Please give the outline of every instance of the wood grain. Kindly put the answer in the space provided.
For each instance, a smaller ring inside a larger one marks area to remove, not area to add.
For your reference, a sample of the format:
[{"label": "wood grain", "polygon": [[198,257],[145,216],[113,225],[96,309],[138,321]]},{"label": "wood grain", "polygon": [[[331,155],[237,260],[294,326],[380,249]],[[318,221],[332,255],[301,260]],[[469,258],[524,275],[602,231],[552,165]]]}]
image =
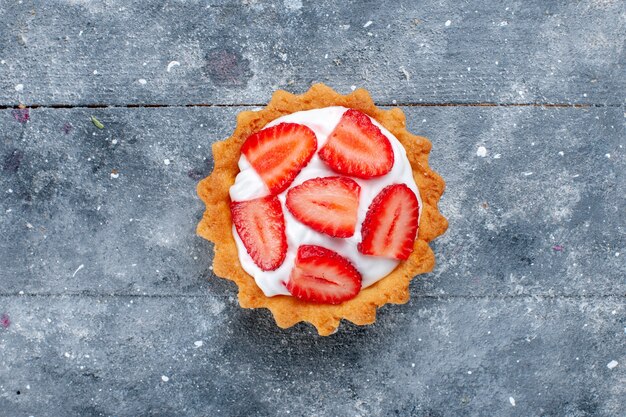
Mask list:
[{"label": "wood grain", "polygon": [[139,1],[39,1],[9,2],[0,25],[0,105],[117,105],[140,104],[176,105],[197,104],[264,104],[278,87],[300,94],[316,81],[325,83],[345,94],[354,86],[367,88],[379,103],[487,103],[510,104],[520,103],[620,105],[624,103],[625,75],[626,4],[622,1],[546,2],[542,0],[498,2],[461,2],[454,0],[418,2],[337,1],[219,1],[205,2]]},{"label": "wood grain", "polygon": [[[212,250],[209,243],[195,235],[195,227],[204,209],[195,192],[196,183],[212,170],[211,144],[232,134],[237,113],[251,108],[224,107],[190,108],[30,109],[28,122],[22,124],[15,118],[17,110],[0,111],[3,139],[0,143],[2,217],[0,235],[14,238],[0,240],[0,259],[6,279],[0,292],[6,294],[97,294],[198,295],[208,292],[234,297],[234,287],[213,277],[210,267]],[[617,295],[626,293],[626,269],[622,261],[624,220],[625,196],[623,140],[626,135],[622,108],[570,108],[450,107],[405,107],[408,130],[433,141],[430,165],[446,179],[447,187],[439,208],[451,223],[447,232],[432,244],[438,259],[435,270],[412,283],[412,295],[494,296],[499,295]],[[89,120],[93,114],[105,127],[100,130]],[[477,155],[480,146],[485,147],[485,158]]]}]

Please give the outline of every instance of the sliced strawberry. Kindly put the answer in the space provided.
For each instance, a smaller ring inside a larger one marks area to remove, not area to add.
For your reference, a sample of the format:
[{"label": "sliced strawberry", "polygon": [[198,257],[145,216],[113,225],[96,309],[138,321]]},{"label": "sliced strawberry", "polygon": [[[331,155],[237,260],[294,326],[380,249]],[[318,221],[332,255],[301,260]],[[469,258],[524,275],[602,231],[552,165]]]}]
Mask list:
[{"label": "sliced strawberry", "polygon": [[357,213],[359,201],[360,187],[354,180],[344,177],[325,177],[310,179],[289,190],[286,199],[286,206],[296,219],[314,230],[335,237],[345,238],[353,235],[357,220]]},{"label": "sliced strawberry", "polygon": [[331,250],[315,245],[302,245],[298,249],[295,265],[292,271],[287,284],[287,288],[294,297],[307,301],[320,303],[337,304],[355,297],[360,291],[362,278],[360,274],[348,259]]},{"label": "sliced strawberry", "polygon": [[317,148],[317,142],[315,134],[311,129],[303,125],[292,123],[280,123],[280,124],[264,129],[248,137],[242,146],[241,151],[254,169],[258,173],[273,195],[280,193],[288,187],[303,167],[307,165]]},{"label": "sliced strawberry", "polygon": [[394,162],[394,154],[390,143],[388,139],[366,114],[350,108],[343,115],[338,124],[328,138],[326,144],[319,150],[319,156],[330,168],[339,173],[365,179],[385,175],[391,170]]},{"label": "sliced strawberry", "polygon": [[419,204],[413,191],[403,184],[395,184],[386,187],[376,196],[368,209],[365,220],[362,226],[362,242],[358,244],[358,249],[362,254],[380,256],[404,260],[411,254],[418,227],[418,216]]},{"label": "sliced strawberry", "polygon": [[287,243],[285,231],[285,222],[280,202],[276,196],[270,196],[247,201],[234,202],[230,205],[233,223],[247,251],[257,266],[264,271],[276,270],[284,261],[287,250]]}]

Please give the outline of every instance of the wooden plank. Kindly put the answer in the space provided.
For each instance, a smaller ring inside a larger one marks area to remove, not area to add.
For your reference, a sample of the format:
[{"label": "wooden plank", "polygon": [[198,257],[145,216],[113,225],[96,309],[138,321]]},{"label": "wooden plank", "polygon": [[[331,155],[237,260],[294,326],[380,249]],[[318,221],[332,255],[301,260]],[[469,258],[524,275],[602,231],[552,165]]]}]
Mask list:
[{"label": "wooden plank", "polygon": [[[79,293],[102,294],[234,294],[233,286],[221,280],[210,279],[211,246],[193,233],[204,208],[195,195],[195,183],[212,169],[211,143],[227,137],[234,127],[236,113],[244,109],[235,107],[173,108],[30,109],[28,122],[22,123],[26,111],[0,110],[3,139],[0,143],[0,195],[0,234],[1,294],[56,294]],[[452,107],[406,107],[410,131],[430,137],[434,144],[430,162],[448,183],[440,209],[450,220],[450,230],[433,244],[439,262],[436,270],[413,283],[413,295],[607,295],[626,294],[625,270],[624,211],[625,207],[624,108]],[[105,126],[99,130],[89,119],[94,114]]]},{"label": "wooden plank", "polygon": [[626,87],[624,43],[626,36],[626,4],[622,1],[549,2],[541,1],[483,2],[429,1],[303,2],[299,0],[272,1],[150,2],[136,1],[76,2],[38,0],[25,2],[7,2],[0,24],[0,105],[11,106],[21,103],[46,105],[129,104],[242,104],[265,103],[276,88],[286,88],[297,93],[305,90],[314,82],[324,82],[346,93],[354,86],[368,88],[379,103],[560,103],[623,104]]},{"label": "wooden plank", "polygon": [[[337,334],[324,339],[317,337],[309,326],[299,325],[285,332],[277,329],[266,311],[242,310],[231,301],[208,296],[204,298],[86,297],[0,297],[0,311],[10,318],[9,328],[0,328],[0,414],[77,416],[144,415],[255,416],[316,415],[323,416],[574,415],[613,416],[624,415],[626,344],[623,333],[624,300],[607,298],[584,301],[567,299],[414,299],[406,305],[383,308],[376,325],[360,328],[345,323]],[[606,366],[614,361],[619,364],[611,370]]]}]

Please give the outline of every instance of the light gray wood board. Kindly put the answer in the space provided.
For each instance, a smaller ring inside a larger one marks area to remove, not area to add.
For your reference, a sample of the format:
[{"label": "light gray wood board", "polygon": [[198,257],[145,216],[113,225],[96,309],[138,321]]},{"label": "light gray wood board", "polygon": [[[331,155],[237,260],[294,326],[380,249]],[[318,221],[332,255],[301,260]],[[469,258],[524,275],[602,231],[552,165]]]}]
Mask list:
[{"label": "light gray wood board", "polygon": [[[235,300],[208,296],[196,298],[176,297],[0,297],[0,311],[10,315],[11,325],[0,329],[0,416],[174,416],[307,416],[449,416],[472,415],[509,416],[616,416],[625,414],[626,345],[623,300],[608,298],[590,300],[566,299],[546,300],[529,298],[501,299],[412,299],[408,305],[384,308],[376,325],[360,328],[345,323],[335,335],[320,339],[306,324],[284,331],[277,329],[266,311],[261,314],[238,308]],[[614,360],[619,364],[611,370],[606,366]]]},{"label": "light gray wood board", "polygon": [[116,0],[69,2],[57,0],[15,2],[2,0],[3,15],[0,19],[0,105],[33,104],[186,104],[195,103],[246,104],[265,103],[276,88],[286,88],[294,92],[303,92],[314,82],[324,82],[346,94],[354,86],[368,88],[378,103],[454,102],[624,104],[626,86],[626,2],[618,1],[547,2],[542,0],[488,1],[349,1],[227,1],[153,2]]},{"label": "light gray wood board", "polygon": [[[2,294],[88,293],[93,294],[218,294],[231,297],[235,291],[231,284],[214,278],[209,267],[212,257],[212,246],[194,233],[204,207],[195,194],[196,182],[212,170],[211,143],[229,136],[234,127],[236,114],[244,108],[210,108],[96,109],[30,109],[28,123],[18,123],[19,110],[0,111],[2,130],[0,145],[0,253]],[[624,108],[448,107],[406,107],[409,130],[432,139],[431,164],[448,183],[440,208],[451,224],[447,233],[432,244],[438,260],[435,271],[416,280],[412,286],[412,295],[621,295],[626,294],[625,270],[626,192],[624,149],[625,127]],[[106,127],[98,130],[89,119],[94,114]],[[485,157],[476,155],[482,145],[485,149]]]}]

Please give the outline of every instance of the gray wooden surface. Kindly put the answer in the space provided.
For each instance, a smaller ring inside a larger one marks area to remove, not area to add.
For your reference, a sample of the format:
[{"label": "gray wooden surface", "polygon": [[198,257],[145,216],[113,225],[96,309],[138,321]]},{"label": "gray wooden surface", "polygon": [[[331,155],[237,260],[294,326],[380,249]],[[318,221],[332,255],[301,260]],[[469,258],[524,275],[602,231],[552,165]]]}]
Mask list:
[{"label": "gray wooden surface", "polygon": [[[626,161],[625,55],[626,5],[623,1],[532,2],[366,2],[248,1],[238,2],[0,1],[0,416],[269,416],[616,416],[626,414]],[[202,210],[194,185],[213,168],[210,144],[231,134],[237,112],[265,103],[276,87],[301,93],[314,81],[323,81],[345,93],[353,86],[368,87],[377,103],[403,106],[410,131],[432,139],[431,164],[448,182],[440,207],[451,223],[448,232],[432,244],[438,260],[436,270],[413,281],[408,305],[384,307],[374,325],[360,328],[346,323],[332,337],[320,338],[307,324],[280,331],[267,312],[239,309],[234,285],[214,277],[210,268],[212,245],[193,234]],[[100,130],[89,120],[93,115],[105,125]]]},{"label": "gray wooden surface", "polygon": [[[376,0],[346,2],[293,0],[271,2],[259,0],[159,1],[22,1],[2,0],[4,11],[0,29],[2,52],[0,70],[0,104],[11,105],[19,101],[42,105],[129,104],[264,104],[276,87],[304,92],[312,82],[326,82],[344,91],[356,86],[368,88],[380,103],[420,103],[574,103],[623,105],[626,87],[624,45],[626,4],[621,0],[557,1],[534,0],[461,2],[457,0],[383,2]],[[14,90],[19,83],[24,90]]]}]

